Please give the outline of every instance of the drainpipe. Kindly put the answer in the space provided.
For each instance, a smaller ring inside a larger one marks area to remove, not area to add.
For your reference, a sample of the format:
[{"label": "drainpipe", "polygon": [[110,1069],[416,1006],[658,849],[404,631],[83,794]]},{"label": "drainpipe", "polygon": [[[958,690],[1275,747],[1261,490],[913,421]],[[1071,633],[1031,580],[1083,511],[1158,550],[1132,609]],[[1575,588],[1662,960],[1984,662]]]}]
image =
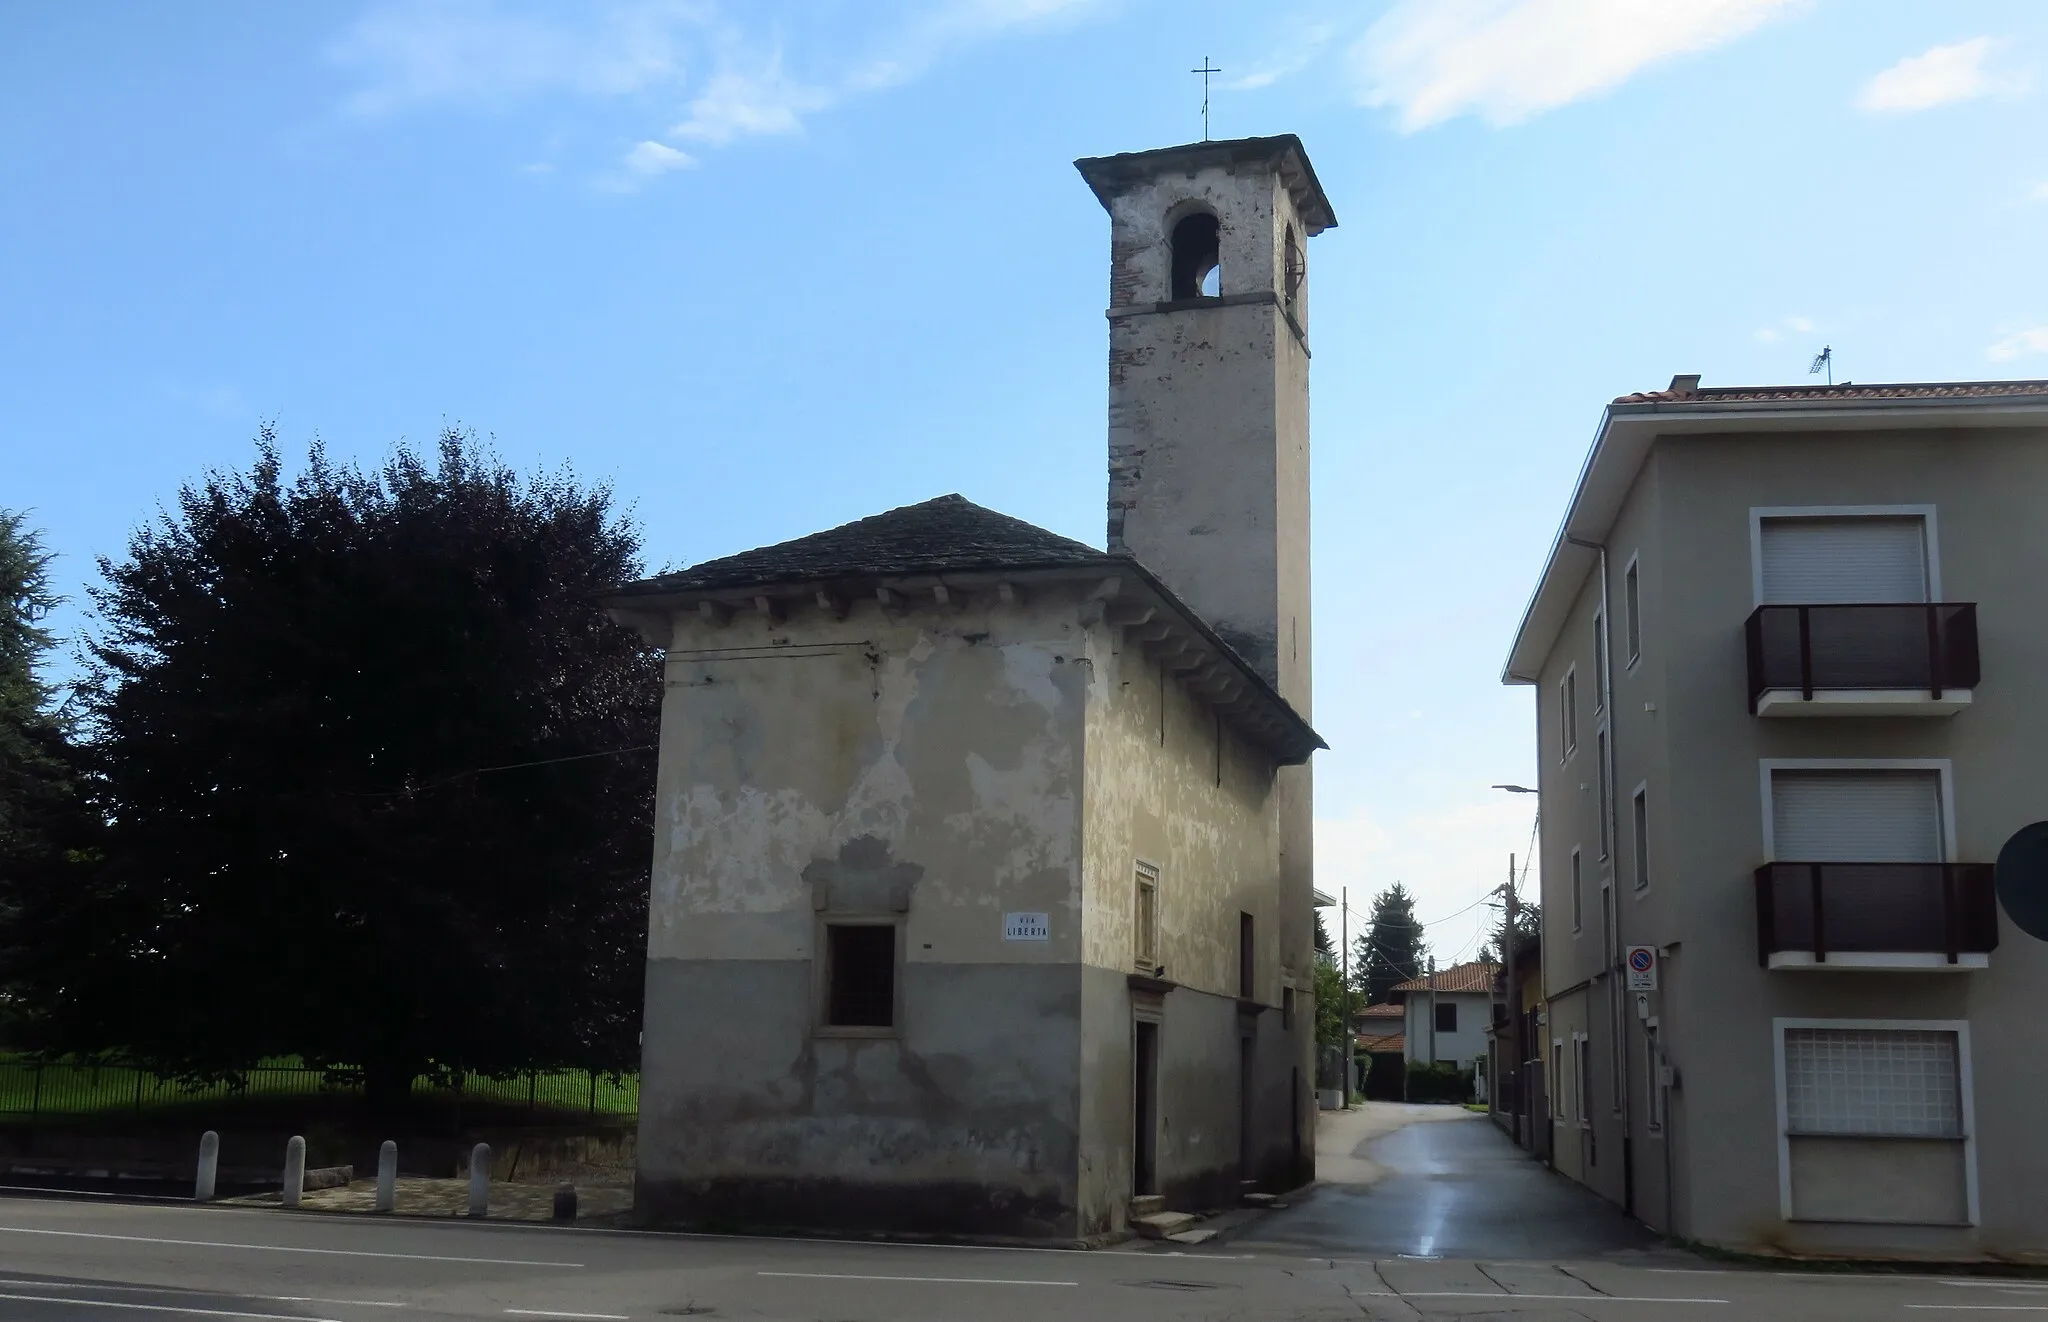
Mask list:
[{"label": "drainpipe", "polygon": [[1601,647],[1605,664],[1598,665],[1602,707],[1608,718],[1601,778],[1606,788],[1599,805],[1602,840],[1607,856],[1607,948],[1605,955],[1612,1023],[1611,1058],[1622,1119],[1623,1195],[1624,1211],[1634,1216],[1633,1190],[1632,1112],[1624,1041],[1626,1019],[1621,975],[1621,907],[1619,903],[1617,852],[1619,844],[1612,808],[1617,782],[1615,773],[1617,712],[1612,691],[1613,658],[1612,635],[1613,614],[1610,590],[1607,547],[1605,543],[1580,539],[1565,533],[1565,542],[1598,552],[1601,613]]}]

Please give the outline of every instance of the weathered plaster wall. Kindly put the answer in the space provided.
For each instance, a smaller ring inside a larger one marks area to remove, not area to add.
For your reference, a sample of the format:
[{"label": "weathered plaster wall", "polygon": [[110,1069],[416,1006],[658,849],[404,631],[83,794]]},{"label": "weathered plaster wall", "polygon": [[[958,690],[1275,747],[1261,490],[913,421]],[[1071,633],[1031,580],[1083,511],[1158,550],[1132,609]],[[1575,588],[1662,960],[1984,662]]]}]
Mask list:
[{"label": "weathered plaster wall", "polygon": [[1235,735],[1111,627],[1090,629],[1087,783],[1082,836],[1086,893],[1083,929],[1085,1031],[1091,1083],[1083,1140],[1092,1162],[1084,1177],[1083,1207],[1120,1213],[1131,1191],[1133,1127],[1132,1003],[1125,979],[1135,968],[1136,862],[1158,866],[1159,952],[1165,978],[1179,985],[1164,996],[1160,1075],[1159,1180],[1172,1205],[1200,1207],[1233,1203],[1240,1174],[1238,952],[1240,913],[1252,914],[1256,946],[1254,998],[1265,1009],[1241,1023],[1254,1036],[1254,1169],[1247,1175],[1283,1187],[1293,1154],[1288,1073],[1299,1039],[1312,1031],[1304,993],[1294,1033],[1283,1032],[1278,825],[1269,759]]},{"label": "weathered plaster wall", "polygon": [[[722,627],[681,616],[669,654],[656,815],[640,1154],[641,1208],[662,1219],[1073,1236],[1080,1097],[1081,741],[1089,687],[1076,601],[1048,591],[1017,607],[890,615],[863,601],[844,619],[808,609],[782,625],[743,615]],[[900,1031],[894,1037],[856,1040],[817,1032],[812,966],[820,895],[836,909],[904,910]],[[1002,940],[1004,913],[1048,912],[1052,939],[1041,944]]]}]

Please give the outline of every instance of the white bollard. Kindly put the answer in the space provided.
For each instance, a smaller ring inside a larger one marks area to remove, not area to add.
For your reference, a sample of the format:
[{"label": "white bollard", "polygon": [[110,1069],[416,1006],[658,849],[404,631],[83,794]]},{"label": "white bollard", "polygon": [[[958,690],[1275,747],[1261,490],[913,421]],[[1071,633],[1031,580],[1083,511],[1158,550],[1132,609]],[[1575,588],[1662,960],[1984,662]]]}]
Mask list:
[{"label": "white bollard", "polygon": [[482,1219],[487,1215],[490,1175],[491,1149],[487,1143],[479,1142],[472,1151],[470,1167],[468,1216]]},{"label": "white bollard", "polygon": [[220,1142],[218,1132],[209,1130],[203,1134],[200,1144],[195,1184],[194,1200],[202,1202],[213,1200],[216,1196],[218,1161]]},{"label": "white bollard", "polygon": [[397,1171],[397,1146],[394,1141],[387,1140],[380,1145],[375,1198],[375,1212],[388,1213],[395,1211],[395,1198]]},{"label": "white bollard", "polygon": [[296,1208],[300,1206],[303,1190],[306,1161],[306,1140],[301,1136],[294,1136],[288,1141],[281,1194],[282,1205],[287,1208]]}]

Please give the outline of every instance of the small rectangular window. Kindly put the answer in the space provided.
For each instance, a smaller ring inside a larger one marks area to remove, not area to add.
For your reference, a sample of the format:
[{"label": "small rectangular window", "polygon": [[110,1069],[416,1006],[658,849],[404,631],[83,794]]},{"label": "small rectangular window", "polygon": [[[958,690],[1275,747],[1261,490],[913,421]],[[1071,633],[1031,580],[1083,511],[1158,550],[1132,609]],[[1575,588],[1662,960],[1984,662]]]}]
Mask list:
[{"label": "small rectangular window", "polygon": [[1296,991],[1291,987],[1285,987],[1282,991],[1282,1031],[1292,1031],[1294,1024]]},{"label": "small rectangular window", "polygon": [[1454,1002],[1439,1002],[1435,1008],[1435,1028],[1438,1033],[1455,1033],[1458,1029],[1458,1005]]},{"label": "small rectangular window", "polygon": [[895,923],[827,924],[826,1024],[836,1027],[888,1028],[894,1026],[896,947]]},{"label": "small rectangular window", "polygon": [[1659,1033],[1657,1024],[1653,1021],[1645,1026],[1645,1090],[1647,1097],[1648,1128],[1653,1132],[1660,1132],[1663,1126],[1664,1096],[1660,1070]]},{"label": "small rectangular window", "polygon": [[1628,664],[1632,667],[1641,657],[1641,631],[1639,565],[1633,561],[1627,568],[1624,587],[1625,621],[1627,638]]},{"label": "small rectangular window", "polygon": [[1612,820],[1607,752],[1607,731],[1601,730],[1596,739],[1596,751],[1600,840],[1599,856],[1603,861],[1610,856]]},{"label": "small rectangular window", "polygon": [[1552,1109],[1554,1117],[1561,1121],[1567,1119],[1567,1095],[1568,1079],[1564,1069],[1564,1048],[1562,1039],[1554,1039],[1552,1045],[1552,1059],[1548,1083],[1552,1091]]},{"label": "small rectangular window", "polygon": [[1253,999],[1255,995],[1255,957],[1254,920],[1252,915],[1241,912],[1239,930],[1239,996],[1243,999]]},{"label": "small rectangular window", "polygon": [[1595,675],[1594,710],[1598,712],[1604,710],[1607,681],[1607,646],[1604,613],[1596,612],[1593,622],[1593,644],[1595,664]]},{"label": "small rectangular window", "polygon": [[1157,893],[1158,871],[1152,865],[1140,862],[1135,869],[1134,930],[1134,956],[1139,972],[1151,973],[1158,968],[1158,916]]},{"label": "small rectangular window", "polygon": [[1577,1087],[1575,1091],[1576,1115],[1582,1127],[1590,1126],[1590,1098],[1592,1093],[1591,1072],[1591,1055],[1588,1036],[1580,1034],[1573,1039],[1576,1058]]},{"label": "small rectangular window", "polygon": [[1568,670],[1561,684],[1560,720],[1561,724],[1561,757],[1569,757],[1576,749],[1577,705],[1576,671]]},{"label": "small rectangular window", "polygon": [[1647,788],[1637,790],[1633,798],[1633,840],[1634,884],[1639,891],[1649,885],[1647,834]]},{"label": "small rectangular window", "polygon": [[1581,852],[1575,847],[1570,853],[1570,905],[1573,932],[1581,931],[1583,926],[1583,874]]},{"label": "small rectangular window", "polygon": [[1788,1128],[1791,1133],[1883,1137],[1962,1138],[1958,1036],[1954,1031],[1890,1030],[1787,1029],[1784,1036]]}]

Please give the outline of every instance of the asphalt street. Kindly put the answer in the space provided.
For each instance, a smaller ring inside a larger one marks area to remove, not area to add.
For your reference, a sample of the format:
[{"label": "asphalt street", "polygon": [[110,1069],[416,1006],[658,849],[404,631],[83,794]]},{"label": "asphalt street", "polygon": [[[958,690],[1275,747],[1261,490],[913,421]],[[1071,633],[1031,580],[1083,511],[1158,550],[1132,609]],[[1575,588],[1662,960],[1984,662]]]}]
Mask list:
[{"label": "asphalt street", "polygon": [[1015,1250],[649,1234],[441,1221],[407,1221],[53,1197],[0,1197],[0,1318],[23,1322],[203,1322],[208,1319],[434,1322],[440,1319],[560,1319],[606,1322],[691,1316],[852,1322],[1040,1319],[1322,1319],[1515,1318],[1639,1322],[1652,1318],[1907,1320],[1984,1313],[2048,1312],[2048,1284],[1969,1278],[1868,1278],[1722,1270],[1669,1254],[1559,1262],[1331,1258],[1268,1253],[1189,1255],[1144,1248],[1101,1251]]}]

